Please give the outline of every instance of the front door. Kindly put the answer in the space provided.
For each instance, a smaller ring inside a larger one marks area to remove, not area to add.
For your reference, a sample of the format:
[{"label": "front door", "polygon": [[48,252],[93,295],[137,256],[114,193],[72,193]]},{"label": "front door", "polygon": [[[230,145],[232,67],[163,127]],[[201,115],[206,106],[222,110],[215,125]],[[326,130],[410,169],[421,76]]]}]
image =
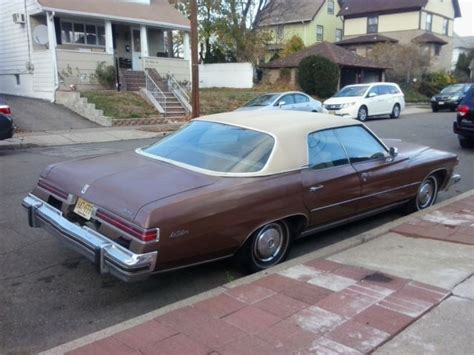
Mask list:
[{"label": "front door", "polygon": [[132,28],[131,33],[132,31],[132,69],[138,71],[142,71],[143,69],[143,65],[141,49],[141,38],[140,29],[136,28]]},{"label": "front door", "polygon": [[356,208],[360,194],[361,185],[359,176],[357,172],[350,163],[346,153],[335,133],[333,129],[313,133],[308,136],[308,147],[309,167],[301,172],[301,177],[303,188],[304,203],[311,214],[310,226],[317,226],[327,224],[342,219],[346,218],[356,213]]}]

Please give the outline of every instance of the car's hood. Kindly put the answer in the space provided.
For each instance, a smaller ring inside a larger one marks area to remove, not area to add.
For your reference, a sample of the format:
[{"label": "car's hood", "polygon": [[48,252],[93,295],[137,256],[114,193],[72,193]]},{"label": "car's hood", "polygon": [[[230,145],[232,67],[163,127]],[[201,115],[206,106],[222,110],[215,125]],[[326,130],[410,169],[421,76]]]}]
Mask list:
[{"label": "car's hood", "polygon": [[324,100],[324,105],[329,105],[338,104],[349,103],[358,101],[362,99],[362,97],[358,96],[356,97],[334,97],[330,98],[325,101]]},{"label": "car's hood", "polygon": [[164,198],[214,183],[218,178],[198,173],[163,162],[142,156],[134,152],[128,152],[78,160],[56,164],[47,168],[43,173],[42,177],[67,193],[71,193],[121,216],[127,219],[133,219],[140,208],[145,205]]}]

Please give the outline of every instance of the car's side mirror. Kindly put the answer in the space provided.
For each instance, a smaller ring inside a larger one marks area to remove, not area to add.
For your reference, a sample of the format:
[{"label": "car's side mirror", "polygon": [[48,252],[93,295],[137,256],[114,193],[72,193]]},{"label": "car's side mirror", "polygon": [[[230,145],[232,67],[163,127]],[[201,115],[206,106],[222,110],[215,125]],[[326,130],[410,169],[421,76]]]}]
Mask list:
[{"label": "car's side mirror", "polygon": [[278,104],[279,108],[282,108],[285,104],[286,106],[286,102],[284,101],[280,101]]},{"label": "car's side mirror", "polygon": [[368,97],[371,98],[376,96],[378,95],[374,92],[372,92],[368,94]]},{"label": "car's side mirror", "polygon": [[390,147],[389,149],[389,153],[391,158],[396,158],[394,157],[398,156],[398,148],[394,147]]}]

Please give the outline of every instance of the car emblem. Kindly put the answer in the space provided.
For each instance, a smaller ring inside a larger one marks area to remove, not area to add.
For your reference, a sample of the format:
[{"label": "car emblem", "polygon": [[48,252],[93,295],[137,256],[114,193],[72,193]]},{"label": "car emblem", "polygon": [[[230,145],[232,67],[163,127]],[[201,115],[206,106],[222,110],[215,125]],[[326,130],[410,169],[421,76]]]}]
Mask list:
[{"label": "car emblem", "polygon": [[90,186],[91,185],[86,184],[86,186],[85,184],[81,191],[81,194],[85,194],[86,193]]}]

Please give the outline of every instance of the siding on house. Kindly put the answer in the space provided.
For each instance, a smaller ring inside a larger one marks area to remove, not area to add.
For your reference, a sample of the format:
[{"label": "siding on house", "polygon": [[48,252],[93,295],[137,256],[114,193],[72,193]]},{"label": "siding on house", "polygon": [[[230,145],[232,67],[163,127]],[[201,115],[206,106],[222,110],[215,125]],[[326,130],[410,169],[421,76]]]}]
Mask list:
[{"label": "siding on house", "polygon": [[[52,100],[54,97],[54,75],[52,54],[51,50],[45,49],[36,50],[30,41],[32,24],[30,20],[30,15],[40,11],[38,4],[33,0],[17,1],[8,1],[2,0],[0,4],[0,12],[2,15],[2,21],[0,21],[0,42],[2,46],[0,53],[0,93],[26,96]],[[25,14],[27,24],[17,24],[13,22],[12,15],[15,13]]]},{"label": "siding on house", "polygon": [[92,89],[101,88],[101,87],[96,78],[96,69],[101,62],[105,62],[107,66],[114,65],[113,55],[100,51],[94,52],[89,49],[82,51],[62,49],[57,48],[57,56],[58,70],[60,81],[60,89],[68,88],[72,84],[77,85],[77,88],[81,90],[86,89]]}]

